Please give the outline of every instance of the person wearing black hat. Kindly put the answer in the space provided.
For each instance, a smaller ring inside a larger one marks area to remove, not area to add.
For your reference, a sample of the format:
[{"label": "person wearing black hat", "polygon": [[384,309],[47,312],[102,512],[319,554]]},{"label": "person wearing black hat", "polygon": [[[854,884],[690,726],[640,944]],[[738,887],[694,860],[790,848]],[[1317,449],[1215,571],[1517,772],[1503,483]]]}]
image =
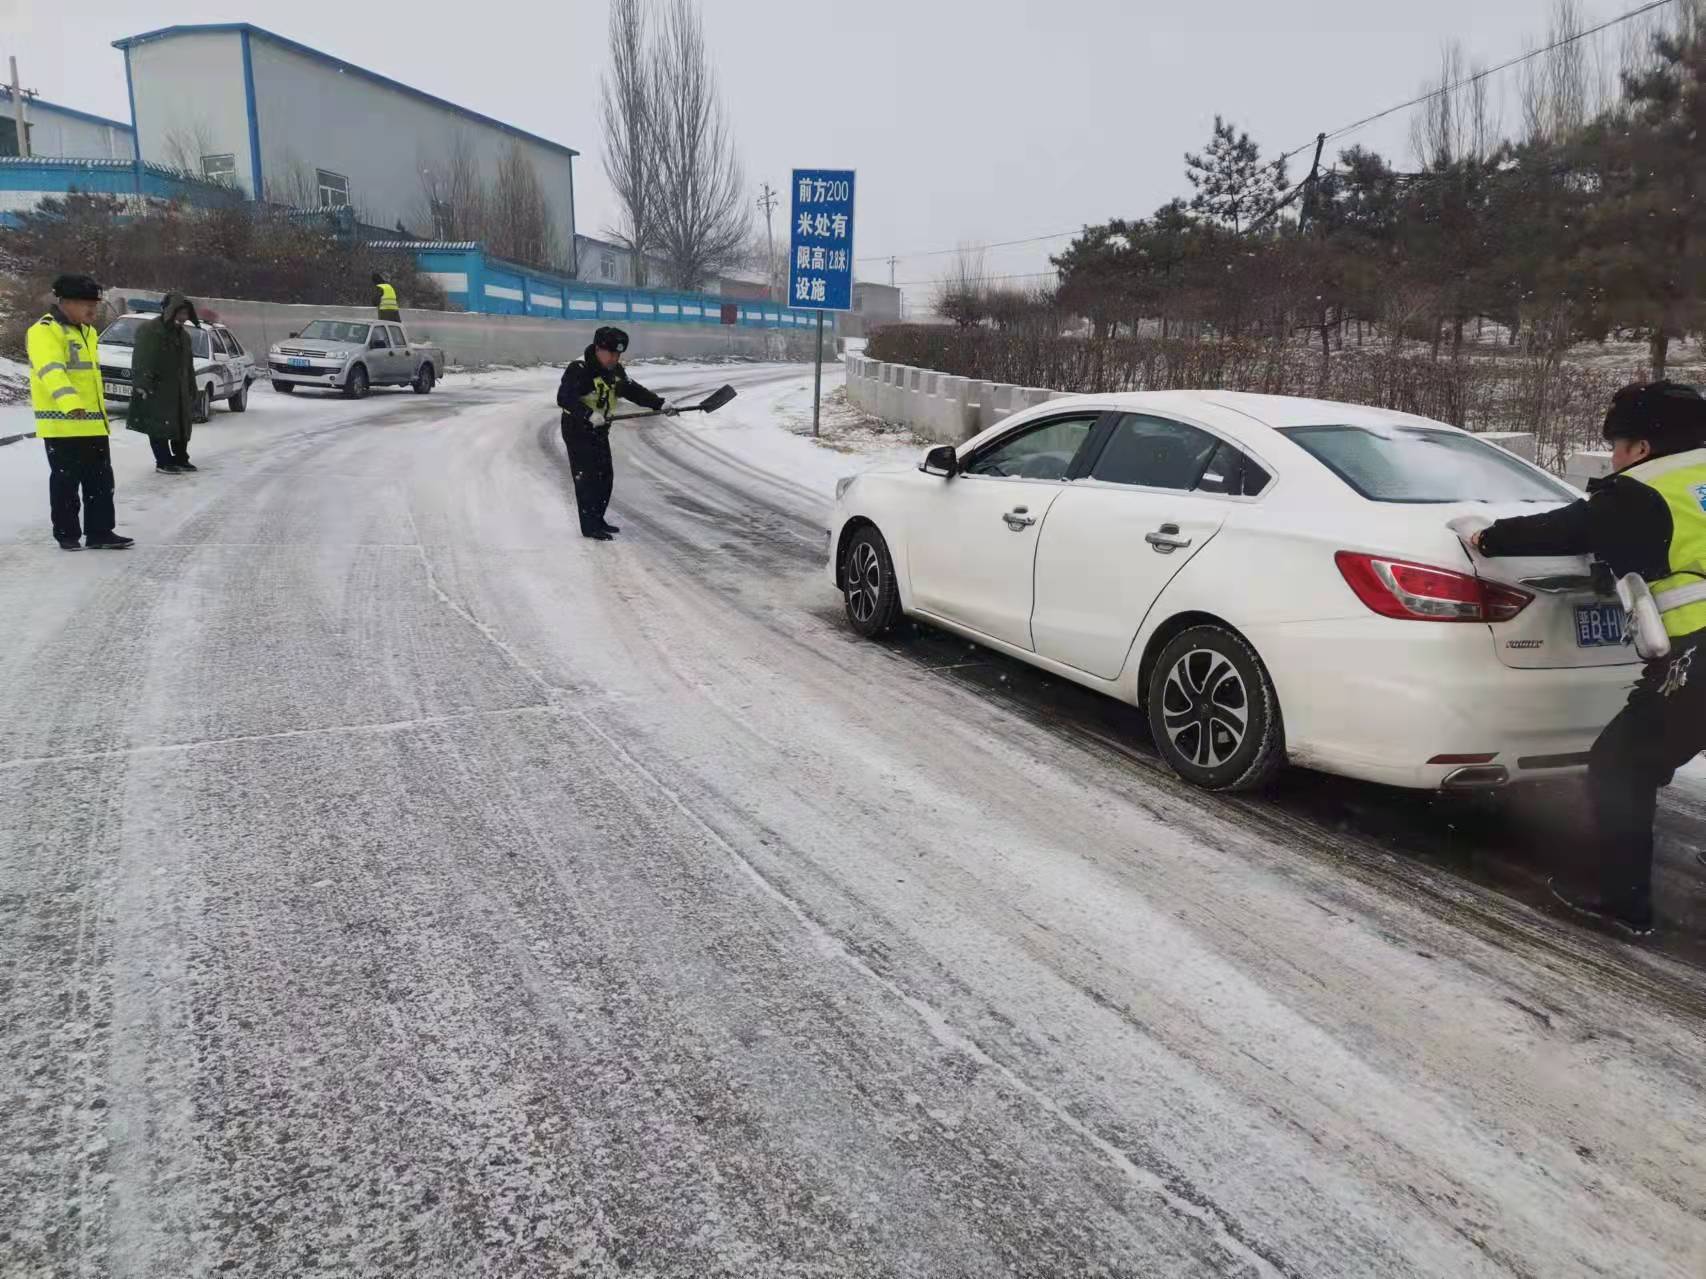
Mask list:
[{"label": "person wearing black hat", "polygon": [[564,370],[556,400],[562,412],[561,429],[572,468],[582,535],[590,539],[608,541],[620,530],[604,519],[613,488],[613,462],[608,436],[611,413],[618,398],[673,416],[678,410],[628,376],[619,359],[628,347],[628,335],[617,327],[601,326],[580,360],[572,361]]},{"label": "person wearing black hat", "polygon": [[1637,573],[1650,587],[1669,642],[1669,655],[1648,662],[1623,709],[1601,733],[1589,755],[1588,784],[1594,819],[1596,886],[1553,881],[1553,891],[1565,904],[1641,936],[1652,930],[1651,878],[1656,797],[1680,766],[1706,747],[1706,659],[1698,672],[1692,668],[1706,642],[1706,399],[1693,387],[1664,381],[1626,386],[1616,394],[1604,421],[1603,436],[1612,446],[1612,475],[1589,482],[1587,498],[1550,512],[1498,520],[1470,540],[1486,556],[1593,555],[1617,578]]},{"label": "person wearing black hat", "polygon": [[53,281],[54,306],[28,329],[27,344],[36,435],[44,442],[49,465],[49,491],[53,536],[63,550],[129,548],[134,540],[115,533],[114,480],[110,456],[109,428],[98,358],[98,338],[93,324],[100,304],[101,286],[88,275],[65,274]]}]

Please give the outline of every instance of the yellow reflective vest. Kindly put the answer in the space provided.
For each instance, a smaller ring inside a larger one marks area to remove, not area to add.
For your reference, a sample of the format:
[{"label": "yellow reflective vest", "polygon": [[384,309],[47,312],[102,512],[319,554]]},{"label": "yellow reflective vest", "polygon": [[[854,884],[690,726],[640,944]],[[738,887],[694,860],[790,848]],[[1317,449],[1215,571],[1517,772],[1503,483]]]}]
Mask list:
[{"label": "yellow reflective vest", "polygon": [[1667,576],[1648,582],[1668,634],[1678,638],[1706,628],[1706,449],[1696,449],[1638,464],[1621,473],[1622,477],[1642,484],[1656,491],[1665,502],[1672,520]]},{"label": "yellow reflective vest", "polygon": [[395,287],[388,283],[381,283],[376,286],[379,293],[378,309],[383,312],[388,311],[395,311],[399,308]]},{"label": "yellow reflective vest", "polygon": [[56,308],[28,328],[27,347],[31,368],[31,395],[37,437],[46,439],[73,437],[106,436],[109,432],[98,359],[98,337],[94,327],[71,324]]}]

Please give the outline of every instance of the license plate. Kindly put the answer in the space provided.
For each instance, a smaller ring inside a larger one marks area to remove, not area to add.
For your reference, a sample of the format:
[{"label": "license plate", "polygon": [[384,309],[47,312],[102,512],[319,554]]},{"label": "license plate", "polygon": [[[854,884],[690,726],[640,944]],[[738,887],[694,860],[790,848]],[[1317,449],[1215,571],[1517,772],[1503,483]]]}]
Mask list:
[{"label": "license plate", "polygon": [[289,359],[289,365],[294,368],[299,368],[306,369],[311,367],[309,360],[305,358],[293,357]]},{"label": "license plate", "polygon": [[130,395],[130,387],[124,383],[109,381],[103,381],[104,394],[114,397],[125,398]]},{"label": "license plate", "polygon": [[1625,625],[1625,614],[1620,605],[1613,603],[1582,605],[1575,607],[1576,638],[1579,647],[1598,647],[1622,644]]}]

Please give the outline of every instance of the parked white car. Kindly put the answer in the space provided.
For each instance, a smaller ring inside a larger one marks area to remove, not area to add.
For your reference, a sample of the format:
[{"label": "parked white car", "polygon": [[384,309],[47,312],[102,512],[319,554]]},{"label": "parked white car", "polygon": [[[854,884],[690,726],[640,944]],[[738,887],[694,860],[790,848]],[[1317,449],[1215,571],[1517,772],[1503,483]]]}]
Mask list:
[{"label": "parked white car", "polygon": [[[233,412],[245,412],[250,385],[261,375],[251,356],[224,324],[204,322],[185,326],[190,339],[197,398],[192,419],[199,423],[209,421],[214,401],[225,401]],[[146,313],[129,313],[118,318],[99,335],[99,356],[105,400],[127,405],[131,395],[132,358],[136,331],[140,325],[157,317]]]},{"label": "parked white car", "polygon": [[931,450],[922,466],[884,466],[839,482],[829,537],[829,571],[855,630],[874,637],[908,614],[1145,709],[1161,754],[1180,776],[1212,790],[1257,786],[1283,762],[1417,789],[1486,787],[1580,771],[1593,738],[1618,710],[1638,671],[1615,599],[1598,591],[1586,558],[1488,560],[1472,555],[1446,523],[1465,514],[1491,518],[1550,509],[1580,495],[1541,469],[1452,426],[1401,413],[1322,401],[1220,392],[1168,392],[1059,399],[1010,418],[962,445]]}]

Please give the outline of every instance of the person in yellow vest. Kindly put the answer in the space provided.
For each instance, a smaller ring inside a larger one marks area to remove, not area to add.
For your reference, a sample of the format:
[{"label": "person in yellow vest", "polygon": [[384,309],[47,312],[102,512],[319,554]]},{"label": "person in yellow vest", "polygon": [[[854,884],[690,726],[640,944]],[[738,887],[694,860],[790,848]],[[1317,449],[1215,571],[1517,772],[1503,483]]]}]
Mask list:
[{"label": "person in yellow vest", "polygon": [[395,288],[378,272],[373,272],[372,281],[375,287],[375,296],[378,318],[383,321],[401,322],[398,300]]},{"label": "person in yellow vest", "polygon": [[101,298],[101,286],[87,275],[66,274],[54,280],[55,305],[28,329],[27,341],[36,436],[44,441],[50,470],[49,489],[53,535],[62,550],[82,550],[85,527],[89,549],[126,549],[134,540],[115,533],[114,480],[110,457],[109,426],[105,408],[94,323]]},{"label": "person in yellow vest", "polygon": [[614,484],[613,456],[607,435],[618,398],[673,417],[679,410],[629,376],[620,361],[630,342],[626,332],[613,326],[600,326],[582,358],[566,365],[556,399],[562,412],[561,429],[570,462],[582,535],[592,540],[609,541],[621,530],[605,519]]},{"label": "person in yellow vest", "polygon": [[1652,931],[1651,882],[1656,795],[1681,765],[1706,748],[1706,569],[1706,403],[1694,387],[1664,381],[1627,386],[1616,394],[1604,424],[1604,437],[1612,446],[1613,475],[1590,482],[1587,498],[1546,513],[1498,520],[1470,540],[1486,556],[1594,555],[1617,577],[1638,573],[1650,587],[1671,645],[1668,656],[1647,663],[1624,708],[1601,733],[1590,753],[1588,781],[1594,819],[1597,885],[1585,886],[1553,878],[1552,890],[1564,904],[1640,936]]}]

